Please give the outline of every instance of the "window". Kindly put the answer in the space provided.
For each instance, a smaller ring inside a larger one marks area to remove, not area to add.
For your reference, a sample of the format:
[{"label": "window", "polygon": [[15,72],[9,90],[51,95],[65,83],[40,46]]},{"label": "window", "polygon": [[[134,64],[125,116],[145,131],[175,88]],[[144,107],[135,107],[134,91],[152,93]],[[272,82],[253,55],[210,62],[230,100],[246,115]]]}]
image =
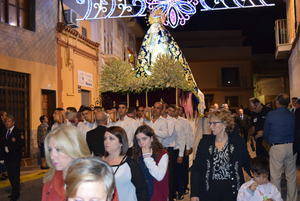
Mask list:
[{"label": "window", "polygon": [[82,36],[86,38],[87,38],[87,29],[83,27],[82,28]]},{"label": "window", "polygon": [[34,11],[34,6],[35,8],[34,2],[36,1],[28,0],[0,0],[0,22],[6,23],[12,26],[16,26],[24,28],[30,30],[34,31],[35,27],[34,19],[35,17],[35,12],[31,12],[32,10]]},{"label": "window", "polygon": [[223,68],[221,69],[222,79],[222,86],[227,87],[236,87],[240,86],[239,73],[239,68],[237,67],[231,67],[229,68]]},{"label": "window", "polygon": [[229,106],[230,107],[239,107],[239,97],[237,96],[225,96],[225,104],[226,102]]}]

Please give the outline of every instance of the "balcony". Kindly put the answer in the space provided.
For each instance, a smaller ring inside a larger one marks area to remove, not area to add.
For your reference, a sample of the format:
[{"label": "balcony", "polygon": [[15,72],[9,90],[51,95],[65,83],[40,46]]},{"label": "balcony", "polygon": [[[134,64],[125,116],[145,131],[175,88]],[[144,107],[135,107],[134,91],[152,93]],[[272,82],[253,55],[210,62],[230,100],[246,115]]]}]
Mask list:
[{"label": "balcony", "polygon": [[290,39],[287,26],[287,20],[285,19],[280,19],[275,21],[275,33],[276,47],[275,58],[278,59],[284,59],[288,58],[290,50],[291,50],[292,44],[290,40]]}]

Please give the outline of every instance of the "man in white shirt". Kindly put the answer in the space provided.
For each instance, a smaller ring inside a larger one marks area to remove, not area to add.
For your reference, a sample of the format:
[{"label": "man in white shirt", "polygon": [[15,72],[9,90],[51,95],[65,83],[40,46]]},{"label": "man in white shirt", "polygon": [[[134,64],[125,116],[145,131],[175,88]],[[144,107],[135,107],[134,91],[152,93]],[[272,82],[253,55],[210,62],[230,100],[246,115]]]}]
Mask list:
[{"label": "man in white shirt", "polygon": [[156,136],[161,143],[162,143],[163,139],[167,138],[171,135],[169,135],[167,121],[163,118],[161,116],[162,111],[163,107],[161,102],[156,102],[153,107],[152,112],[152,116],[151,120],[145,120],[144,122],[154,130]]},{"label": "man in white shirt", "polygon": [[136,121],[140,124],[138,125],[142,125],[144,123],[145,113],[145,108],[143,106],[139,106],[138,108],[137,106],[136,115]]},{"label": "man in white shirt", "polygon": [[94,114],[91,108],[86,106],[82,108],[82,115],[84,120],[83,122],[79,122],[77,126],[78,130],[84,135],[84,138],[86,138],[86,133],[91,130],[95,129],[97,126],[97,125],[94,118]]},{"label": "man in white shirt", "polygon": [[[128,109],[126,103],[120,103],[118,106],[118,110],[117,110],[119,118],[116,122],[111,125],[122,127],[125,130],[127,135],[129,148],[131,148],[132,148],[133,144],[133,140],[135,132],[139,125],[137,121],[134,119],[127,116]],[[130,149],[128,153],[130,156],[130,153],[131,149]]]}]

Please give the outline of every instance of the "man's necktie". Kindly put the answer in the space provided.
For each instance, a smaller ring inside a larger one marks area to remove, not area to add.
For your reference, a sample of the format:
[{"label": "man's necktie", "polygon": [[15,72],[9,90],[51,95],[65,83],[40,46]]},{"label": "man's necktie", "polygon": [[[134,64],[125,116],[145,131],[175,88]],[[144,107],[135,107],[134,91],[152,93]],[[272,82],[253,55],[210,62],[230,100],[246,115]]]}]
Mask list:
[{"label": "man's necktie", "polygon": [[6,134],[6,138],[7,140],[11,132],[11,130],[9,129]]}]

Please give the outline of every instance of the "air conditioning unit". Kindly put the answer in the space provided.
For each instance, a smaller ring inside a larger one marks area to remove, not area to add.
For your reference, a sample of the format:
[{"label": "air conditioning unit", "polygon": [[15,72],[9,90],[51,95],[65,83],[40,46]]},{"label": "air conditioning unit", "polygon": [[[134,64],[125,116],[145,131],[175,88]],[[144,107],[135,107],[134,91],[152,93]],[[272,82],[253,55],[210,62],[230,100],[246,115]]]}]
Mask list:
[{"label": "air conditioning unit", "polygon": [[67,25],[72,27],[73,28],[78,28],[77,22],[76,18],[77,20],[77,14],[74,10],[70,9],[68,9],[64,11],[65,18]]}]

